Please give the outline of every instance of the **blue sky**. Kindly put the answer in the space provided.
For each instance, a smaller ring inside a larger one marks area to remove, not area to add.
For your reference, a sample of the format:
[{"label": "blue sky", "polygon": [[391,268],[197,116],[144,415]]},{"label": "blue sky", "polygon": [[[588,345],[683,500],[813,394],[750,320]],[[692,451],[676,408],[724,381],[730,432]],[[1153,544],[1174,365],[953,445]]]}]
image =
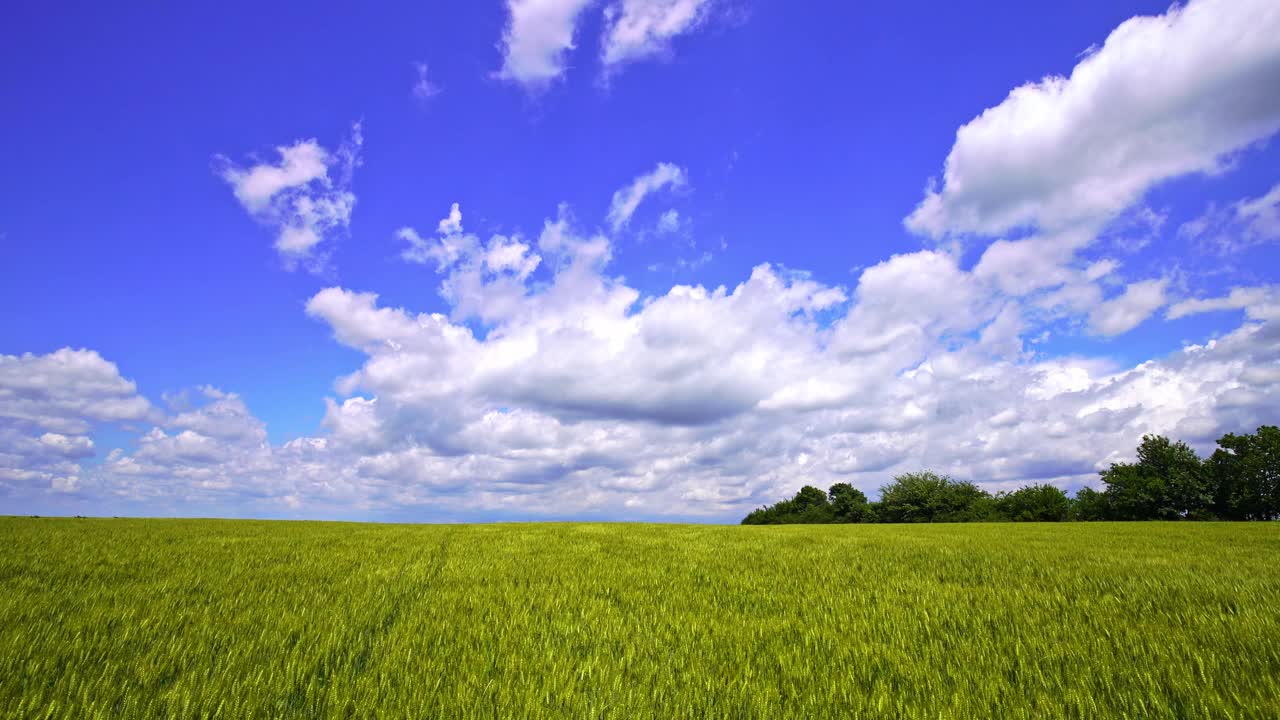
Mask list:
[{"label": "blue sky", "polygon": [[[14,7],[0,32],[0,129],[6,160],[0,193],[0,498],[11,511],[390,518],[661,517],[725,520],[803,484],[847,481],[872,491],[895,472],[930,465],[997,489],[1033,479],[1077,488],[1148,432],[1176,434],[1207,448],[1218,434],[1277,420],[1276,309],[1280,14],[1269,2],[986,4],[981,6],[673,0],[520,2],[354,8],[316,4],[90,7],[31,2]],[[281,249],[286,230],[307,239]]]}]

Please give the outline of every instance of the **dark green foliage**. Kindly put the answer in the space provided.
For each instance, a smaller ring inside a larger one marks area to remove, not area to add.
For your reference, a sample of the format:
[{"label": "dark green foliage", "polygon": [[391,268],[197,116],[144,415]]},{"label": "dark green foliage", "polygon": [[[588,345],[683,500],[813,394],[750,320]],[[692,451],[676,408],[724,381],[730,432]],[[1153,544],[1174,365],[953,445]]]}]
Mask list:
[{"label": "dark green foliage", "polygon": [[996,519],[994,503],[990,495],[971,482],[959,481],[928,471],[909,473],[896,477],[892,483],[881,488],[881,498],[878,511],[879,522],[964,522]]},{"label": "dark green foliage", "polygon": [[1068,519],[1070,502],[1065,492],[1054,486],[1047,484],[1036,484],[1021,488],[1013,492],[999,494],[995,500],[997,510],[1002,518],[1014,521],[1064,521]]},{"label": "dark green foliage", "polygon": [[1280,518],[1280,429],[1275,426],[1261,426],[1254,435],[1227,434],[1218,441],[1219,448],[1206,463],[1208,472],[1216,484],[1214,510],[1221,518],[1243,520],[1272,520]]},{"label": "dark green foliage", "polygon": [[818,488],[806,485],[792,498],[751,512],[741,523],[748,525],[845,523],[874,522],[874,513],[863,492],[846,483],[836,483],[825,493]]},{"label": "dark green foliage", "polygon": [[1177,519],[1195,519],[1206,516],[1213,499],[1213,494],[1208,474],[1194,451],[1182,441],[1174,443],[1162,436],[1144,436],[1137,450],[1138,463],[1117,463],[1101,473],[1113,518],[1118,520]]},{"label": "dark green foliage", "polygon": [[827,509],[829,505],[828,495],[818,488],[806,485],[797,494],[793,501],[797,510],[801,512],[812,510]]},{"label": "dark green foliage", "polygon": [[835,522],[835,514],[827,494],[814,486],[805,486],[791,499],[781,501],[773,505],[750,512],[741,524],[747,525],[804,524],[822,524]]},{"label": "dark green foliage", "polygon": [[1108,499],[1105,494],[1088,487],[1083,487],[1077,491],[1075,497],[1071,501],[1068,519],[1078,521],[1101,521],[1110,519],[1110,508]]},{"label": "dark green foliage", "polygon": [[868,522],[872,513],[870,505],[864,493],[847,483],[838,483],[831,486],[828,493],[836,522],[849,523]]}]

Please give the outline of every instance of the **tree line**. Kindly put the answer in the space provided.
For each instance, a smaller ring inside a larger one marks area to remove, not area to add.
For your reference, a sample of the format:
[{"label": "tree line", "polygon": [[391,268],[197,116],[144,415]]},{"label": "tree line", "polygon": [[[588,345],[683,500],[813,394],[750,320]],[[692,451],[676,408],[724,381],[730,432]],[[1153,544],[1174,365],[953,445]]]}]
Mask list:
[{"label": "tree line", "polygon": [[1072,497],[1051,484],[1032,484],[1010,492],[988,493],[974,484],[927,471],[902,474],[880,489],[880,500],[870,502],[863,492],[846,483],[833,484],[828,491],[805,485],[794,497],[750,512],[741,524],[789,524],[1014,521],[1186,520],[1280,520],[1280,427],[1263,425],[1253,434],[1227,434],[1217,441],[1218,447],[1208,459],[1201,459],[1189,445],[1160,436],[1144,436],[1137,450],[1137,462],[1115,463],[1100,473],[1105,489],[1082,488]]}]

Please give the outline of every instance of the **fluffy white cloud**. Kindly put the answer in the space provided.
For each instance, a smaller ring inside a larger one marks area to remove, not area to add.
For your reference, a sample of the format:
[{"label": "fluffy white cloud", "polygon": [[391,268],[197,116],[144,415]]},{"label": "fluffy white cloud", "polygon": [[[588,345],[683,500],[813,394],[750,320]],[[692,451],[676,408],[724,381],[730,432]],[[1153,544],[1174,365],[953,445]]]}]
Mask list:
[{"label": "fluffy white cloud", "polygon": [[614,66],[667,51],[672,38],[695,30],[707,19],[711,0],[621,0],[610,5],[605,9],[606,29],[602,44],[602,59],[606,66]]},{"label": "fluffy white cloud", "polygon": [[0,356],[0,494],[4,493],[9,485],[50,488],[61,491],[73,490],[79,485],[81,468],[77,461],[94,455],[94,442],[87,436],[96,424],[143,421],[152,418],[155,413],[149,402],[138,394],[135,384],[120,375],[116,366],[93,351],[66,348],[44,355]]},{"label": "fluffy white cloud", "polygon": [[91,456],[94,451],[94,444],[90,438],[81,436],[69,436],[56,433],[46,432],[37,439],[45,449],[47,448],[60,457],[73,458],[79,458]]},{"label": "fluffy white cloud", "polygon": [[335,152],[327,151],[312,138],[276,148],[280,158],[278,163],[260,163],[246,168],[237,165],[225,157],[217,157],[218,173],[232,188],[237,199],[254,218],[277,229],[275,248],[290,270],[301,262],[314,269],[322,268],[328,258],[324,243],[347,230],[357,198],[351,190],[352,175],[359,164],[359,151],[362,144],[361,126],[358,122],[353,128],[351,138]]},{"label": "fluffy white cloud", "polygon": [[202,405],[186,408],[165,417],[138,439],[137,449],[130,454],[115,448],[84,482],[86,492],[158,506],[205,506],[226,503],[250,508],[262,501],[278,510],[288,506],[298,471],[287,467],[288,447],[273,447],[267,442],[264,424],[252,414],[237,395],[208,387],[201,389]]},{"label": "fluffy white cloud", "polygon": [[[871,492],[897,472],[928,466],[997,489],[1036,479],[1067,486],[1093,482],[1098,468],[1127,456],[1143,433],[1169,433],[1204,447],[1220,432],[1251,429],[1271,418],[1280,400],[1280,316],[1255,313],[1222,338],[1127,368],[1094,357],[1041,358],[1025,349],[1024,337],[1041,329],[1019,304],[946,252],[929,250],[897,255],[863,271],[851,291],[817,282],[804,273],[763,264],[734,287],[678,286],[649,297],[609,274],[610,241],[578,230],[563,207],[532,243],[468,241],[457,254],[435,253],[443,290],[468,266],[480,269],[483,287],[502,274],[517,290],[481,334],[456,318],[465,297],[446,293],[455,317],[381,306],[376,295],[335,287],[316,292],[305,309],[366,358],[327,401],[322,433],[283,444],[268,443],[263,425],[236,395],[205,387],[194,402],[172,397],[171,411],[160,418],[106,362],[91,353],[65,351],[58,357],[6,358],[0,369],[22,361],[27,369],[0,372],[6,403],[35,375],[85,378],[64,399],[21,414],[49,420],[0,428],[4,482],[138,502],[152,509],[232,508],[234,512],[333,515],[406,509],[454,518],[495,511],[531,516],[597,513],[618,517],[697,516],[728,519],[808,483],[824,486],[844,480]],[[80,415],[153,421],[132,451],[114,450],[92,471],[81,471],[75,461],[95,449],[89,437],[62,422]],[[460,208],[438,225],[436,242],[464,234]],[[1080,270],[1079,282],[1096,282],[1116,269],[1106,262]],[[1136,304],[1151,288],[1137,282],[1112,301]],[[1260,295],[1246,288],[1220,302],[1252,308]],[[525,271],[533,246],[542,262]],[[1209,310],[1213,300],[1177,312]]]},{"label": "fluffy white cloud", "polygon": [[422,264],[433,262],[438,272],[447,275],[440,288],[441,295],[453,305],[455,318],[477,317],[486,321],[493,321],[508,315],[525,295],[525,279],[540,265],[542,258],[518,236],[493,235],[487,243],[483,243],[474,235],[463,233],[461,207],[454,202],[448,216],[438,223],[436,239],[425,239],[409,226],[399,229],[396,236],[410,244],[401,254],[406,261]]},{"label": "fluffy white cloud", "polygon": [[135,384],[120,375],[116,366],[91,350],[64,348],[46,355],[25,354],[20,356],[0,355],[0,418],[13,422],[20,422],[59,433],[76,435],[85,433],[94,422],[117,422],[142,420],[148,417],[151,407],[144,397],[138,396]]},{"label": "fluffy white cloud", "polygon": [[646,196],[666,188],[678,188],[687,184],[687,174],[684,169],[671,163],[661,162],[649,173],[638,176],[627,186],[618,190],[613,194],[607,216],[607,221],[615,232],[625,226]]},{"label": "fluffy white cloud", "polygon": [[1131,330],[1165,304],[1165,292],[1168,282],[1163,279],[1153,279],[1133,283],[1127,286],[1121,295],[1101,303],[1090,314],[1089,319],[1091,330],[1105,336],[1114,336]]},{"label": "fluffy white cloud", "polygon": [[[850,481],[871,491],[895,472],[927,465],[997,487],[1035,479],[1071,484],[1091,482],[1097,469],[1126,455],[1143,432],[1174,433],[1202,445],[1216,433],[1262,422],[1280,387],[1275,322],[1253,320],[1220,340],[1126,370],[1089,358],[1039,359],[1024,350],[1023,335],[1038,329],[994,287],[941,251],[898,255],[863,272],[852,294],[764,264],[736,287],[678,286],[649,298],[607,274],[607,240],[577,235],[564,211],[548,222],[538,244],[550,277],[523,279],[524,291],[483,337],[446,317],[378,306],[376,295],[331,287],[312,298],[307,312],[332,326],[337,339],[368,354],[364,366],[341,383],[343,392],[362,394],[328,404],[328,451],[358,453],[351,488],[375,481],[380,492],[396,488],[397,502],[537,512],[732,514],[806,483]],[[1139,321],[1164,302],[1165,282],[1135,282],[1090,319],[1104,333]],[[1114,272],[1116,263],[1105,260],[1080,270],[1079,282],[1088,284]]]},{"label": "fluffy white cloud", "polygon": [[[1168,280],[1133,281],[1116,296],[1111,288],[1123,285],[1117,259],[1099,256],[1098,247],[1129,255],[1157,238],[1167,215],[1137,203],[1155,183],[1190,173],[1215,173],[1230,164],[1236,152],[1280,130],[1280,96],[1267,89],[1280,84],[1280,8],[1260,0],[1195,0],[1155,17],[1135,17],[1121,24],[1066,77],[1052,77],[1014,89],[1005,100],[960,128],[946,162],[941,187],[933,187],[904,224],[912,230],[938,239],[972,234],[996,239],[984,248],[972,272],[976,280],[1018,304],[1019,315],[1035,324],[1065,319],[1067,328],[1110,337],[1130,331],[1165,304]],[[1185,236],[1212,236],[1223,248],[1237,248],[1273,234],[1275,199],[1270,194],[1210,213],[1179,231]]]},{"label": "fluffy white cloud", "polygon": [[1050,232],[1082,224],[1097,226],[1134,203],[1149,187],[1162,180],[1193,172],[1212,173],[1221,169],[1226,154],[1275,133],[1280,123],[1280,29],[1280,6],[1270,0],[1193,0],[1160,16],[1132,18],[1115,29],[1099,49],[1085,57],[1067,78],[1052,77],[1014,89],[1005,101],[960,128],[946,162],[942,186],[931,191],[905,222],[910,229],[937,237],[950,233],[998,234],[1013,228],[1034,226]]},{"label": "fluffy white cloud", "polygon": [[509,20],[502,39],[503,65],[497,76],[518,82],[529,88],[536,89],[543,87],[560,76],[565,71],[565,54],[574,48],[574,38],[578,17],[593,0],[507,0]]}]

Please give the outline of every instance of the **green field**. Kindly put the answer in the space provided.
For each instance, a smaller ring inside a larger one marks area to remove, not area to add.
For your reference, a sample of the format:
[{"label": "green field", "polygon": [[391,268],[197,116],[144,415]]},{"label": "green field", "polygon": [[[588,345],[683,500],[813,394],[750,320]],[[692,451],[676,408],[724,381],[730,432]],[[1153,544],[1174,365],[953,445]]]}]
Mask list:
[{"label": "green field", "polygon": [[1019,524],[744,527],[613,524],[407,525],[225,521],[0,518],[0,717],[145,717],[680,718],[913,717],[926,718],[1276,718],[1280,709],[1280,524]]}]

